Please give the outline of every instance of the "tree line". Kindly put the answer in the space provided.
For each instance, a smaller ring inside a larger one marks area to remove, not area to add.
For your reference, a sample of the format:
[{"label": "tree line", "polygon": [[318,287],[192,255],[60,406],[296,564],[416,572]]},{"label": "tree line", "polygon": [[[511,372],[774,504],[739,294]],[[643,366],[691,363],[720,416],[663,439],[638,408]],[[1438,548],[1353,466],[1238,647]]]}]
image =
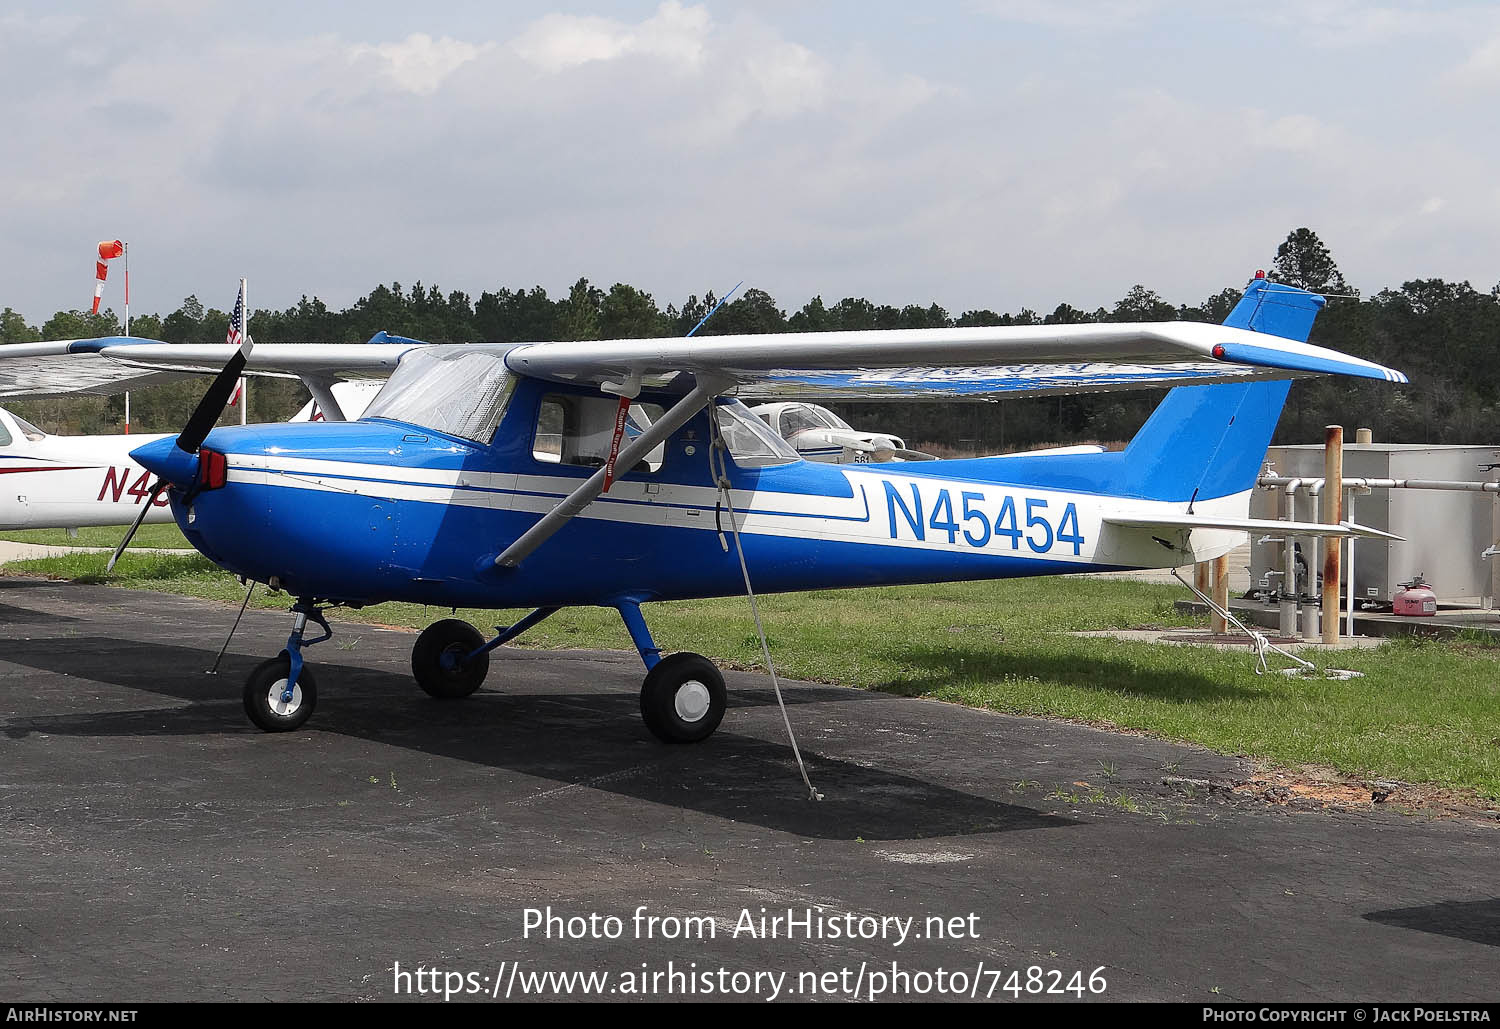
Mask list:
[{"label": "tree line", "polygon": [[[1491,437],[1500,411],[1500,368],[1491,351],[1500,341],[1500,285],[1482,293],[1468,283],[1419,278],[1365,297],[1346,282],[1326,245],[1308,228],[1298,228],[1280,245],[1267,273],[1274,280],[1324,293],[1331,301],[1314,326],[1312,342],[1401,369],[1412,378],[1409,386],[1326,377],[1297,382],[1277,432],[1277,443],[1314,442],[1325,424],[1372,427],[1380,442],[1481,443]],[[663,308],[650,293],[620,282],[606,290],[580,278],[563,297],[551,298],[543,288],[486,290],[478,298],[432,285],[381,285],[340,311],[306,295],[286,310],[255,310],[250,330],[257,342],[363,342],[379,331],[440,343],[581,340],[684,335],[719,302],[712,291]],[[984,453],[1047,444],[1127,440],[1157,402],[1154,394],[1116,393],[965,404],[891,402],[829,405],[853,423],[894,430],[915,446]],[[1240,297],[1238,288],[1225,288],[1195,306],[1172,304],[1141,284],[1111,306],[1086,311],[1061,302],[1045,315],[1026,307],[1012,314],[977,308],[953,315],[937,304],[896,306],[850,297],[829,305],[818,295],[789,315],[763,290],[750,288],[716,312],[699,334],[725,334],[1171,320],[1222,321]],[[124,398],[67,397],[8,402],[6,406],[51,432],[89,433],[120,431]],[[151,314],[132,317],[131,334],[176,343],[223,341],[229,315],[190,297],[165,317]],[[37,327],[7,306],[0,314],[0,343],[104,336],[123,330],[114,312],[61,311]],[[181,427],[205,386],[192,379],[133,392],[131,425],[135,431],[172,431]],[[251,385],[250,421],[284,420],[307,400],[307,392],[295,380],[256,379]]]}]

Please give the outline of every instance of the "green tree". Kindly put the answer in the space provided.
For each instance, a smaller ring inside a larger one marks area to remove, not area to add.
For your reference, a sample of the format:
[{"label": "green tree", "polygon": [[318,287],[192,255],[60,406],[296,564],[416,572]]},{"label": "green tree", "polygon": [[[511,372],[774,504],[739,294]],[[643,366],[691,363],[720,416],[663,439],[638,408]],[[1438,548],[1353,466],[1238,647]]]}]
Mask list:
[{"label": "green tree", "polygon": [[1126,296],[1116,303],[1109,316],[1109,321],[1120,322],[1155,322],[1176,320],[1177,309],[1154,292],[1138,284],[1129,291]]},{"label": "green tree", "polygon": [[615,283],[600,302],[600,332],[603,339],[653,338],[670,334],[666,319],[651,295],[623,283]]},{"label": "green tree", "polygon": [[752,288],[748,290],[740,297],[724,305],[700,332],[713,335],[773,333],[787,331],[787,319],[783,311],[778,308],[774,299],[764,291]]},{"label": "green tree", "polygon": [[1278,248],[1271,276],[1272,280],[1315,292],[1353,295],[1354,291],[1347,285],[1327,247],[1311,229],[1303,227],[1292,231]]},{"label": "green tree", "polygon": [[832,327],[830,315],[820,294],[811,300],[788,320],[788,330],[795,332],[816,332],[827,331]]},{"label": "green tree", "polygon": [[22,316],[9,307],[5,307],[0,314],[0,343],[11,343],[34,342],[42,338],[40,332],[27,324]]},{"label": "green tree", "polygon": [[580,278],[572,287],[567,298],[557,304],[557,327],[560,338],[566,340],[600,340],[601,308],[604,297],[603,292],[590,284],[586,278]]}]

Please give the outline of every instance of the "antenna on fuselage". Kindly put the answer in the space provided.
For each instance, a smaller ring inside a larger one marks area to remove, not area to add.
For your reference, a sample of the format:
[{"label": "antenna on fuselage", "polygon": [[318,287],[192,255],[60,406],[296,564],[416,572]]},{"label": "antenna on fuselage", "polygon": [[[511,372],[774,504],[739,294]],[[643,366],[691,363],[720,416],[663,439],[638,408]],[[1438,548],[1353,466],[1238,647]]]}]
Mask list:
[{"label": "antenna on fuselage", "polygon": [[716,303],[691,330],[686,333],[684,337],[693,337],[709,320],[743,285],[745,281],[741,280]]}]

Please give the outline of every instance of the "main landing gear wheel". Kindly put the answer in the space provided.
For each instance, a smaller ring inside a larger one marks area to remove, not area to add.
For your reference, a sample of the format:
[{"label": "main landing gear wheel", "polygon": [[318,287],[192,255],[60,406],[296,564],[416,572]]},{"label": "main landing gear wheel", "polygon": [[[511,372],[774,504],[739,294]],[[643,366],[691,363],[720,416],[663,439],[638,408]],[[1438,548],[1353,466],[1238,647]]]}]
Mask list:
[{"label": "main landing gear wheel", "polygon": [[677,653],[664,658],[647,674],[642,687],[640,704],[644,722],[653,735],[665,743],[692,743],[704,740],[718,728],[727,706],[727,694],[722,674],[707,658],[691,653]]},{"label": "main landing gear wheel", "polygon": [[310,669],[304,664],[293,688],[290,700],[283,699],[291,666],[288,657],[283,655],[264,662],[256,667],[250,675],[243,692],[244,707],[251,721],[262,730],[269,732],[283,732],[295,730],[304,724],[314,711],[317,698],[316,681]]},{"label": "main landing gear wheel", "polygon": [[486,653],[464,660],[486,643],[483,635],[468,622],[457,619],[445,619],[430,626],[419,635],[412,652],[412,672],[419,686],[432,697],[440,699],[459,699],[469,696],[478,689],[487,676],[490,656]]}]

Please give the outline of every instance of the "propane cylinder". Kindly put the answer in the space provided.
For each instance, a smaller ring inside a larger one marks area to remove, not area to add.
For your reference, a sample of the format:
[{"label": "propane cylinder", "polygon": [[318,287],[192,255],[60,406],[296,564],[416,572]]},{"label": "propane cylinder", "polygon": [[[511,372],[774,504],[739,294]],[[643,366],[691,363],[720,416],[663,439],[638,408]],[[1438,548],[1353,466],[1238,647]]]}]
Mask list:
[{"label": "propane cylinder", "polygon": [[1435,616],[1437,612],[1437,599],[1431,585],[1426,582],[1422,575],[1418,574],[1410,583],[1401,583],[1402,589],[1393,597],[1393,612],[1397,615],[1422,617]]}]

